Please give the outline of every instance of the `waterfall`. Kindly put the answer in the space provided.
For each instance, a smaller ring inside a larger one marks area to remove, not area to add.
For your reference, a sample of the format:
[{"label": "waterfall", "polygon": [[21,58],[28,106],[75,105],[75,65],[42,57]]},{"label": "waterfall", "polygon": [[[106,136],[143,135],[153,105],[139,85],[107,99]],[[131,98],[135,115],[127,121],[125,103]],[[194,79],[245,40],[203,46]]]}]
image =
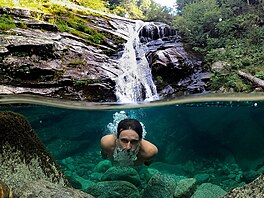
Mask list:
[{"label": "waterfall", "polygon": [[127,103],[131,102],[144,101],[150,101],[159,99],[157,92],[156,87],[152,79],[151,68],[150,70],[149,65],[145,55],[146,49],[142,43],[140,43],[138,34],[141,28],[145,23],[141,21],[137,21],[134,28],[130,25],[128,25],[129,31],[129,39],[125,45],[124,52],[121,58],[120,58],[118,66],[122,73],[120,73],[116,79],[116,95],[118,102]]}]

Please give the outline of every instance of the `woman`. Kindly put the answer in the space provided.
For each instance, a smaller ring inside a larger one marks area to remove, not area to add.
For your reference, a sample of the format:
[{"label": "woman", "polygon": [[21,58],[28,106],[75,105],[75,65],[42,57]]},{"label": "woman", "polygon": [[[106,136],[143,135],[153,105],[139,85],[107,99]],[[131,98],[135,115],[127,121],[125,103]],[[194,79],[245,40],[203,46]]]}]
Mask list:
[{"label": "woman", "polygon": [[107,158],[114,162],[116,162],[120,165],[129,166],[134,165],[138,165],[142,164],[149,165],[154,156],[159,152],[156,146],[148,141],[143,139],[142,136],[143,130],[141,125],[139,121],[135,119],[125,119],[120,121],[118,125],[116,134],[112,134],[106,135],[101,138],[101,147],[102,149],[101,153],[103,158],[105,159]]}]

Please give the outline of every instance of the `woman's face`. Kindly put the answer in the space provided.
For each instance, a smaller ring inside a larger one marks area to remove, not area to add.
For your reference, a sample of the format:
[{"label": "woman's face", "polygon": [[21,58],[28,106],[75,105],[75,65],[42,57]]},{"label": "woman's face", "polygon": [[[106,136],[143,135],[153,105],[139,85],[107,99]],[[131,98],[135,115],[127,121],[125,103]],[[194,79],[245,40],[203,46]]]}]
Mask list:
[{"label": "woman's face", "polygon": [[118,145],[120,149],[130,151],[135,151],[135,150],[140,143],[140,139],[138,135],[134,130],[129,129],[127,130],[123,130],[120,134],[118,139],[117,140]]}]

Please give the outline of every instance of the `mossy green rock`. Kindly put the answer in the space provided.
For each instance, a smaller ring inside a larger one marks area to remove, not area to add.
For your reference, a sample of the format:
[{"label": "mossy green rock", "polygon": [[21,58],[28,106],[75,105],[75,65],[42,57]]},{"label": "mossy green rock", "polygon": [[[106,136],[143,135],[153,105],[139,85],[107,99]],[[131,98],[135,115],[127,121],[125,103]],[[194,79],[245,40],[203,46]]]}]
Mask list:
[{"label": "mossy green rock", "polygon": [[175,178],[169,175],[161,174],[162,173],[157,173],[150,179],[146,188],[144,191],[143,196],[141,197],[148,198],[173,198],[173,195],[176,187],[176,183]]},{"label": "mossy green rock", "polygon": [[189,197],[193,194],[196,188],[196,179],[192,178],[185,178],[187,179],[180,180],[177,184],[174,194],[174,198],[178,198]]},{"label": "mossy green rock", "polygon": [[20,114],[14,112],[8,111],[2,111],[0,114],[0,170],[1,180],[7,184],[11,189],[17,188],[27,182],[42,179],[50,181],[54,183],[59,183],[64,185],[68,183],[68,182],[57,163],[46,149],[32,128],[27,120]]},{"label": "mossy green rock", "polygon": [[146,181],[149,181],[152,176],[159,172],[158,170],[151,168],[147,168],[144,172],[144,177]]},{"label": "mossy green rock", "polygon": [[216,185],[209,183],[205,183],[201,185],[200,185],[195,192],[191,197],[192,198],[219,198],[225,195],[226,193],[222,188]]},{"label": "mossy green rock", "polygon": [[109,168],[102,177],[101,180],[104,181],[126,181],[131,183],[137,186],[141,185],[140,177],[138,173],[134,168],[130,167],[127,167],[116,166]]},{"label": "mossy green rock", "polygon": [[105,181],[103,182],[99,182],[87,188],[86,192],[98,198],[138,198],[140,197],[138,189],[132,184],[128,182],[124,181]]},{"label": "mossy green rock", "polygon": [[105,173],[108,169],[112,167],[112,162],[108,160],[104,160],[100,162],[99,162],[94,169],[94,172],[103,173]]}]

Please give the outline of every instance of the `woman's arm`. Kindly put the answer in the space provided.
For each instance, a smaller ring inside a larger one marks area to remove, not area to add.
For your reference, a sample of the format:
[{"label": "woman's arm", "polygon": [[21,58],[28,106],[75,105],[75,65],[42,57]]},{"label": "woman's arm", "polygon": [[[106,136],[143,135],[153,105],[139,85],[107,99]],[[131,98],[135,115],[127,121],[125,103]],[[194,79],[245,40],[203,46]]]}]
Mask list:
[{"label": "woman's arm", "polygon": [[115,139],[114,134],[109,134],[111,135],[106,135],[101,138],[101,154],[103,159],[111,158],[113,153],[113,151],[115,147]]}]

